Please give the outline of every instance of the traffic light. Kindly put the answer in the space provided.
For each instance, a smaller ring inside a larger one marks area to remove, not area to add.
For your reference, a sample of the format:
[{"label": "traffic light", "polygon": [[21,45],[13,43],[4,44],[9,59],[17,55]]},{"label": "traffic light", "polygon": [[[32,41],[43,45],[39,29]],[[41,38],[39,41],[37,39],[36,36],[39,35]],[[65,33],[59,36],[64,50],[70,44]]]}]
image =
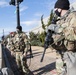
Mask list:
[{"label": "traffic light", "polygon": [[11,0],[9,3],[10,5],[14,5],[15,7],[15,0]]},{"label": "traffic light", "polygon": [[18,0],[19,3],[20,1],[20,3],[24,1],[22,0]]}]

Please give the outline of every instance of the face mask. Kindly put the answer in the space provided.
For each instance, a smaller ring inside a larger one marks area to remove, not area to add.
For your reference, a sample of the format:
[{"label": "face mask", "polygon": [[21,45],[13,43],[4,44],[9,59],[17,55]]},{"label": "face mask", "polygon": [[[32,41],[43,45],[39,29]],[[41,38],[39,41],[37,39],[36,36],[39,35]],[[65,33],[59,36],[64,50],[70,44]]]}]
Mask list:
[{"label": "face mask", "polygon": [[61,11],[60,13],[57,9],[55,12],[57,16],[60,16],[61,15]]},{"label": "face mask", "polygon": [[20,33],[20,31],[21,30],[17,29],[17,33]]}]

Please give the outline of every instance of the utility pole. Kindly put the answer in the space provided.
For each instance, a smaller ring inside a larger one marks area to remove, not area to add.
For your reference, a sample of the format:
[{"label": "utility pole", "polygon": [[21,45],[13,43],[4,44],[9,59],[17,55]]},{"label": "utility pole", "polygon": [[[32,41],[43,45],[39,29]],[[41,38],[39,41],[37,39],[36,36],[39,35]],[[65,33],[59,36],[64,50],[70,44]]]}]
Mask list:
[{"label": "utility pole", "polygon": [[12,0],[8,3],[11,5],[12,5],[16,6],[16,10],[17,20],[17,26],[20,26],[20,16],[19,5],[22,1],[23,3],[23,0]]}]

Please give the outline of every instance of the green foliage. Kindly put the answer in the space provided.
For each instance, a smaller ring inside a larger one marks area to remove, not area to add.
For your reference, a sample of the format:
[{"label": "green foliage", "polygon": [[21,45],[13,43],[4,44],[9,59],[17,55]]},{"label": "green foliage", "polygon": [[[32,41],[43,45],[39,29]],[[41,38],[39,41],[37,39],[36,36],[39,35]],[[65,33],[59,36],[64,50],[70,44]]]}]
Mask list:
[{"label": "green foliage", "polygon": [[42,44],[42,47],[44,45],[46,33],[45,31],[46,29],[51,23],[52,19],[54,15],[53,10],[51,10],[50,16],[46,25],[44,24],[43,19],[43,15],[41,16],[41,20],[42,28],[44,29],[44,33],[43,31],[40,35],[40,40]]},{"label": "green foliage", "polygon": [[43,21],[43,14],[41,17],[42,28],[45,30],[45,28],[46,30],[45,25]]},{"label": "green foliage", "polygon": [[31,43],[32,46],[41,46],[41,44],[40,40],[32,40]]},{"label": "green foliage", "polygon": [[48,20],[47,26],[49,26],[51,23],[52,19],[54,15],[53,14],[53,10],[51,10],[51,12],[50,16]]},{"label": "green foliage", "polygon": [[30,32],[29,34],[31,45],[36,46],[44,46],[45,38],[46,34],[45,29],[46,31],[46,27],[48,27],[51,23],[52,19],[54,15],[53,14],[53,10],[51,10],[50,16],[48,20],[48,23],[45,25],[43,21],[43,14],[41,17],[41,21],[42,27],[44,30],[45,31],[40,34],[40,33],[35,34],[34,32]]},{"label": "green foliage", "polygon": [[41,42],[40,43],[39,37],[39,33],[35,34],[34,32],[30,32],[29,34],[31,45],[35,46],[39,46]]},{"label": "green foliage", "polygon": [[45,32],[47,26],[48,27],[51,23],[52,19],[54,15],[53,10],[51,10],[50,16],[46,25],[44,24],[43,19],[43,14],[41,17],[41,21],[42,27],[44,30]]},{"label": "green foliage", "polygon": [[44,32],[42,32],[39,36],[40,40],[42,44],[43,47],[45,41],[45,37],[46,33]]},{"label": "green foliage", "polygon": [[30,41],[34,40],[33,39],[35,34],[32,32],[29,33]]},{"label": "green foliage", "polygon": [[34,32],[30,32],[29,34],[31,45],[36,46],[43,46],[44,44],[45,35],[43,31],[40,35],[40,33],[35,34]]}]

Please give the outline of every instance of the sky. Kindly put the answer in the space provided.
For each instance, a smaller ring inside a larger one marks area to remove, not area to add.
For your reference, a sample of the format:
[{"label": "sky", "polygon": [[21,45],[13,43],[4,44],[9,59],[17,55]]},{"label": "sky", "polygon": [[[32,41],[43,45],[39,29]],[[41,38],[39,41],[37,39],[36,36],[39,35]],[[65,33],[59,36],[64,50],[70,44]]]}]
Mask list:
[{"label": "sky", "polygon": [[[38,27],[40,23],[41,17],[43,14],[45,19],[47,17],[49,16],[51,11],[54,7],[54,5],[57,0],[23,0],[23,1],[20,5],[20,24],[22,27],[24,32],[28,32],[36,27]],[[16,6],[10,5],[9,6],[9,2],[12,0],[0,0],[0,36],[4,35],[3,34],[3,29],[4,31],[5,36],[7,34],[8,34],[13,31],[16,31],[17,22],[16,15]],[[76,0],[69,0],[70,2],[71,3],[72,3],[76,2]]]}]

